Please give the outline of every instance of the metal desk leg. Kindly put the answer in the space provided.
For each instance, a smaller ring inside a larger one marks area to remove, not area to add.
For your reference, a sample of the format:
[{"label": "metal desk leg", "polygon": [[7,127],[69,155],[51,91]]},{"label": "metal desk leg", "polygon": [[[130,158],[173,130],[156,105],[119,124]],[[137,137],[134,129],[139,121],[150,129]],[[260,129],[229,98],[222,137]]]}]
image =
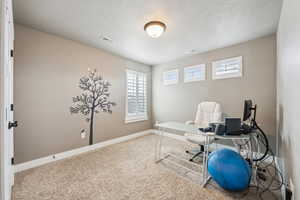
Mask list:
[{"label": "metal desk leg", "polygon": [[158,129],[159,131],[159,139],[157,147],[158,147],[156,153],[157,151],[156,162],[157,163],[164,159],[163,157],[162,159],[161,152],[162,145],[163,135],[164,133],[162,128],[159,127]]},{"label": "metal desk leg", "polygon": [[251,165],[253,165],[253,156],[252,143],[252,137],[249,138],[249,142],[250,148],[249,147],[250,151],[250,157]]},{"label": "metal desk leg", "polygon": [[[255,165],[254,164],[254,158],[253,153],[254,155],[252,148],[252,137],[251,135],[249,139],[250,147],[250,156],[251,154],[250,159],[251,163],[252,167],[251,166],[252,170],[252,178],[254,177],[253,181],[255,186],[256,184],[257,186],[257,182],[255,176],[256,178],[256,171],[257,169]],[[260,153],[259,149],[259,145],[256,137],[253,138],[256,140],[256,143],[258,147],[258,153]]]},{"label": "metal desk leg", "polygon": [[161,136],[159,135],[161,135],[160,131],[160,127],[158,127],[158,138],[155,149],[155,161],[156,163],[159,159],[160,157],[159,153],[160,155],[159,150],[160,152],[159,148],[160,150],[161,140]]},{"label": "metal desk leg", "polygon": [[162,128],[158,127],[158,141],[156,147],[156,162],[158,162],[160,158],[160,154],[161,142],[161,129]]},{"label": "metal desk leg", "polygon": [[208,148],[208,136],[205,136],[204,149],[203,164],[203,181],[202,179],[203,186],[205,186],[207,179],[207,164]]},{"label": "metal desk leg", "polygon": [[203,184],[202,185],[203,188],[206,187],[207,183],[208,184],[212,177],[210,176],[208,176],[205,180]]},{"label": "metal desk leg", "polygon": [[205,170],[206,171],[205,163],[206,161],[205,162],[206,158],[206,138],[205,136],[204,149],[203,155],[202,166],[202,177],[203,175],[202,179],[202,183],[204,183],[206,178],[205,172],[206,174]]},{"label": "metal desk leg", "polygon": [[208,155],[209,148],[208,150],[208,136],[206,136],[205,139],[205,167],[204,165],[205,171],[205,175],[204,173],[205,177],[205,182],[207,178],[207,169],[208,171],[207,167]]},{"label": "metal desk leg", "polygon": [[208,164],[209,148],[209,137],[211,136],[206,136],[205,139],[205,150],[203,162],[203,180],[202,187],[205,187],[211,179],[212,178],[209,174],[208,176],[208,168],[207,170]]}]

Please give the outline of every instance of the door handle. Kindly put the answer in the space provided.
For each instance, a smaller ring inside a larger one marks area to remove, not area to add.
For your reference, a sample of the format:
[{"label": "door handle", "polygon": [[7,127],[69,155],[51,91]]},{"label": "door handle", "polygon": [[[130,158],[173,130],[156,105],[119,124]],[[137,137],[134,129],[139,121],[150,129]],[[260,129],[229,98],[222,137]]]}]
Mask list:
[{"label": "door handle", "polygon": [[10,129],[14,127],[17,127],[18,125],[18,121],[12,121],[14,122],[9,122],[8,125],[8,129]]}]

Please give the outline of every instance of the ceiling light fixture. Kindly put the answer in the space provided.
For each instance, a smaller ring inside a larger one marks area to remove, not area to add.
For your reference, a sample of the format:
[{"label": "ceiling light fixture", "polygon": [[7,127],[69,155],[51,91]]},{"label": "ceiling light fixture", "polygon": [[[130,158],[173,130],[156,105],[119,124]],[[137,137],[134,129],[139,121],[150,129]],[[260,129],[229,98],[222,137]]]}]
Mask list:
[{"label": "ceiling light fixture", "polygon": [[151,21],[147,23],[146,23],[144,27],[144,29],[149,36],[153,38],[157,38],[161,36],[166,29],[166,25],[163,23],[159,21]]}]

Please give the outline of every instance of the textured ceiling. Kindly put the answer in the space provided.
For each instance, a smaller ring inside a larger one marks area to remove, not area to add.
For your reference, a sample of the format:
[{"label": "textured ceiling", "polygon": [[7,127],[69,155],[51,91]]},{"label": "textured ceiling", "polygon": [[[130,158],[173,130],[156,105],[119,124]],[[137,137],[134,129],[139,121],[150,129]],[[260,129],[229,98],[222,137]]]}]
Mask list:
[{"label": "textured ceiling", "polygon": [[[14,0],[14,12],[16,22],[43,31],[81,42],[99,48],[104,49],[115,54],[147,64],[155,65],[170,61],[182,57],[189,56],[188,52],[192,50],[197,53],[223,47],[256,38],[273,33],[276,31],[281,9],[282,0]],[[151,20],[161,20],[167,25],[167,29],[163,36],[157,39],[154,39],[147,36],[143,29],[144,24]],[[101,40],[101,35],[111,38],[112,42]]]}]

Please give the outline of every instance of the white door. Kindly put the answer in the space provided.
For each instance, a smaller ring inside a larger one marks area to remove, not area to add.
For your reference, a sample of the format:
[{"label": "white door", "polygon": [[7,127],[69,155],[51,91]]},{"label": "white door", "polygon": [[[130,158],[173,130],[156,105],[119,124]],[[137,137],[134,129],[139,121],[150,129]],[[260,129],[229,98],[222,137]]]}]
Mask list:
[{"label": "white door", "polygon": [[8,68],[8,75],[7,73],[8,81],[8,103],[9,121],[9,125],[8,129],[9,135],[8,133],[9,138],[8,138],[10,159],[11,179],[11,185],[15,184],[14,183],[14,174],[12,164],[13,166],[14,159],[13,161],[14,155],[14,137],[13,130],[17,125],[17,121],[14,121],[13,110],[14,112],[13,99],[13,79],[14,55],[14,30],[13,15],[12,0],[8,0],[9,6],[9,32],[8,36],[9,48],[9,52],[8,61],[9,59]]},{"label": "white door", "polygon": [[5,111],[4,122],[4,179],[4,188],[5,200],[9,200],[11,197],[11,189],[14,182],[13,162],[14,152],[14,142],[13,129],[17,126],[17,122],[14,121],[13,116],[13,54],[14,32],[13,21],[12,4],[12,0],[5,0],[5,4],[4,9],[5,9],[4,22],[4,67],[4,107]]}]

